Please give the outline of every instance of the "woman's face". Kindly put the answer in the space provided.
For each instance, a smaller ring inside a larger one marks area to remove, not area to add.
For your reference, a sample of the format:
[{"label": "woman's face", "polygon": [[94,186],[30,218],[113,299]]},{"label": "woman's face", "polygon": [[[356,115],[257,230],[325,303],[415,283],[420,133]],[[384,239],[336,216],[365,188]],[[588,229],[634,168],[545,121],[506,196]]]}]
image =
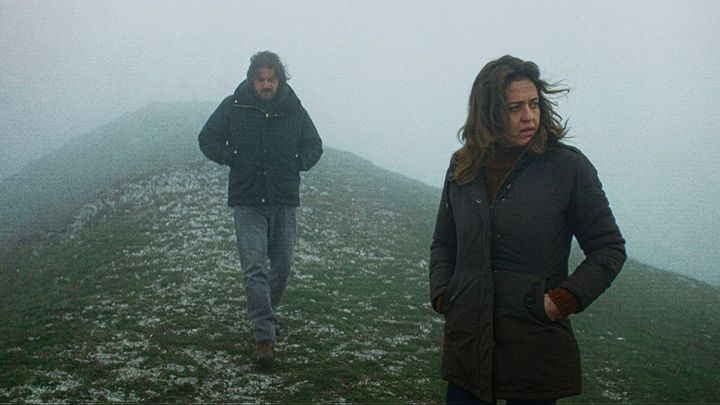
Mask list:
[{"label": "woman's face", "polygon": [[528,144],[539,128],[540,118],[539,100],[537,88],[531,80],[527,79],[520,80],[511,82],[505,90],[505,97],[508,111],[504,118],[505,133],[501,140],[502,146],[524,146]]}]

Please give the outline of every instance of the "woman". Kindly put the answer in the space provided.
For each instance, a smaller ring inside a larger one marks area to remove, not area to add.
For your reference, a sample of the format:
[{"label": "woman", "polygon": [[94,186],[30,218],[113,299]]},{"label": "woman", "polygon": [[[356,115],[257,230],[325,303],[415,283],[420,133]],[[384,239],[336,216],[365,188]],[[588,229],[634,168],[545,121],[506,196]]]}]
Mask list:
[{"label": "woman", "polygon": [[[430,272],[430,292],[433,308],[445,316],[442,368],[442,377],[448,381],[447,403],[482,403],[503,399],[513,402],[554,403],[556,399],[581,393],[581,379],[579,352],[568,317],[585,309],[609,286],[620,270],[626,258],[624,241],[613,216],[594,167],[580,151],[559,141],[567,132],[548,97],[568,90],[555,89],[540,78],[537,64],[510,56],[487,63],[475,79],[470,96],[468,117],[460,135],[464,145],[453,155],[443,190],[431,249]],[[568,259],[573,235],[587,258],[568,276]]]}]

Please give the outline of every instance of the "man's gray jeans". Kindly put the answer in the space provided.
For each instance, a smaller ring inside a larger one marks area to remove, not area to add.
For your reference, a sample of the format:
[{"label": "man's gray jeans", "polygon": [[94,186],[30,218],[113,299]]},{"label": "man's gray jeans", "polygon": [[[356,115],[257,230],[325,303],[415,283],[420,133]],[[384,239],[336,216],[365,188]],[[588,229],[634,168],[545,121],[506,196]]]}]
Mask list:
[{"label": "man's gray jeans", "polygon": [[272,205],[270,206],[236,206],[234,211],[236,236],[241,264],[243,271],[249,321],[253,329],[256,341],[268,340],[275,341],[277,329],[275,311],[285,290],[293,261],[293,250],[296,233],[296,206]]}]

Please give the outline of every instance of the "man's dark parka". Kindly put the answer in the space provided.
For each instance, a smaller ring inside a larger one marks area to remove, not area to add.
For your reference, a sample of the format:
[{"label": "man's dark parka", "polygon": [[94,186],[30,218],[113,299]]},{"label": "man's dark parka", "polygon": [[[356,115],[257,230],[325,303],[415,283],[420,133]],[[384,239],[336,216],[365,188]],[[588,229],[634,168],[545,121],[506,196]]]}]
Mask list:
[{"label": "man's dark parka", "polygon": [[300,171],[308,170],[317,163],[322,154],[322,142],[310,117],[289,85],[285,83],[279,85],[276,96],[269,102],[261,102],[256,99],[251,82],[245,80],[238,86],[233,95],[225,98],[208,120],[198,136],[200,149],[211,160],[230,167],[228,194],[228,206],[277,204],[299,206]]},{"label": "man's dark parka", "polygon": [[[594,167],[577,149],[555,142],[541,156],[524,152],[501,185],[491,206],[482,170],[472,183],[459,185],[452,180],[452,163],[442,193],[431,250],[430,267],[430,302],[442,296],[440,312],[445,316],[442,367],[443,378],[487,401],[494,399],[520,399],[531,400],[554,399],[581,393],[580,357],[569,320],[551,322],[544,311],[544,294],[548,289],[558,287],[568,289],[577,299],[581,312],[609,286],[620,270],[626,257],[623,239],[613,216]],[[568,277],[568,260],[573,234],[585,254],[585,259]]]}]

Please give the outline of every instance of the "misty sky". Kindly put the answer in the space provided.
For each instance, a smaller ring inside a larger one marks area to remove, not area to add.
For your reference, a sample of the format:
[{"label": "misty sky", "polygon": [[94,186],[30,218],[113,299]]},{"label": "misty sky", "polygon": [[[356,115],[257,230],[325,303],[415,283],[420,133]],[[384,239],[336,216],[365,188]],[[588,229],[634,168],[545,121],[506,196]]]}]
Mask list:
[{"label": "misty sky", "polygon": [[449,1],[210,1],[68,1],[0,0],[0,179],[68,140],[153,101],[211,101],[218,104],[244,78],[249,57],[258,50],[274,50],[286,61],[293,85],[328,146],[352,151],[380,165],[439,187],[451,153],[459,147],[455,133],[464,122],[471,83],[484,64],[506,53],[537,62],[546,80],[565,82],[572,92],[559,100],[559,112],[570,121],[572,143],[582,148],[598,169],[633,257],[719,283],[720,251],[720,185],[717,156],[720,149],[720,82],[716,77],[720,63],[720,1]]}]

